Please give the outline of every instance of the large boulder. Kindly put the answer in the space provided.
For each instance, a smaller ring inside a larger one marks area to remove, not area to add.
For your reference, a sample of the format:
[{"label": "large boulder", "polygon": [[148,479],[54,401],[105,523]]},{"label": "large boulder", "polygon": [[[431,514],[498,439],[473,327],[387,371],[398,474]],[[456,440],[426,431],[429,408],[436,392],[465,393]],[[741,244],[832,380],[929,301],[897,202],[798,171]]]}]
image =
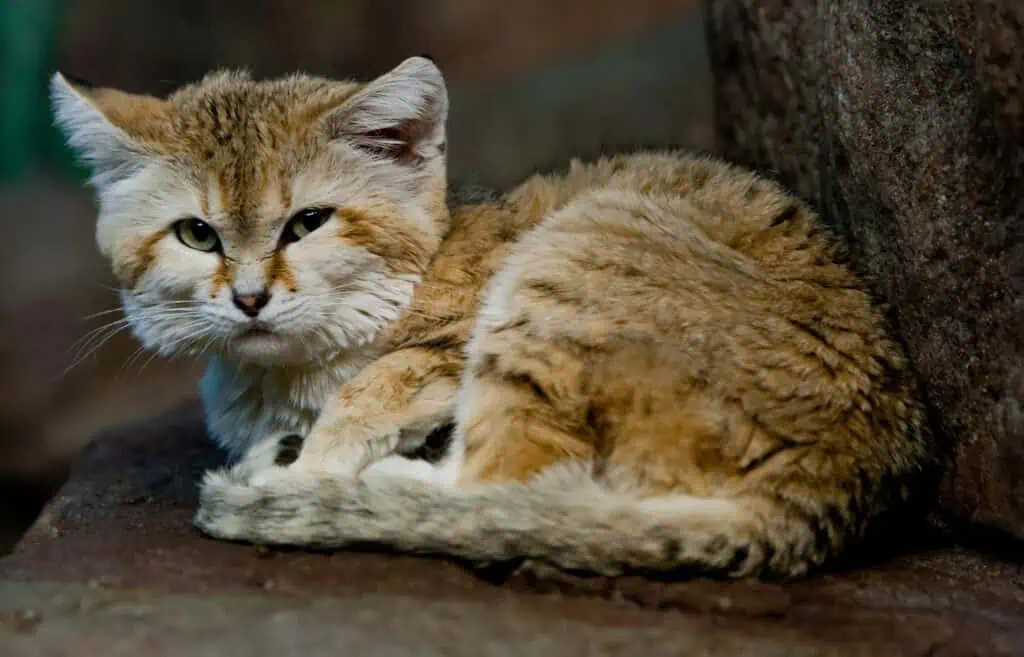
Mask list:
[{"label": "large boulder", "polygon": [[854,264],[870,279],[879,297],[891,305],[891,314],[924,385],[936,437],[947,449],[949,464],[940,487],[938,508],[952,526],[985,526],[1024,540],[1024,325],[1021,302],[1024,237],[1024,5],[1016,0],[887,1],[708,0],[705,6],[711,62],[715,83],[716,127],[720,152],[738,162],[770,173],[817,205],[824,217],[847,241]]}]

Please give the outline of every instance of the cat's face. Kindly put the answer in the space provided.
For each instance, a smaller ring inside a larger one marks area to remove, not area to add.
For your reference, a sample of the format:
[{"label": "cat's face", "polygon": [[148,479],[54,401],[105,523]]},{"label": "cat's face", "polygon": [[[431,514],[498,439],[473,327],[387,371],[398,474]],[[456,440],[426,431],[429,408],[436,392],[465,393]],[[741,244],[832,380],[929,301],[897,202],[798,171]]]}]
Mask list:
[{"label": "cat's face", "polygon": [[122,301],[137,336],[148,348],[167,354],[210,352],[235,360],[266,365],[301,365],[369,344],[405,308],[446,227],[444,142],[447,99],[441,72],[425,58],[412,58],[366,86],[302,76],[257,83],[240,74],[215,74],[164,99],[72,85],[58,74],[52,83],[56,116],[73,146],[91,162],[100,205],[96,239],[123,287]]}]

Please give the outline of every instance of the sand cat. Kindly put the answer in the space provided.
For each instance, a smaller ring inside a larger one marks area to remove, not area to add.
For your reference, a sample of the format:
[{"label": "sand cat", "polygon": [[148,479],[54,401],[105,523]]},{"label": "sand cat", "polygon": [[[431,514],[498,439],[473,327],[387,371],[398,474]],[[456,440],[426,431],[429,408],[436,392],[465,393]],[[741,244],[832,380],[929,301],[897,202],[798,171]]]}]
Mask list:
[{"label": "sand cat", "polygon": [[[504,195],[452,193],[446,177],[447,92],[441,71],[427,58],[413,57],[368,84],[297,75],[261,82],[237,72],[217,72],[162,99],[74,83],[57,73],[52,85],[57,121],[92,168],[99,201],[98,243],[123,285],[123,304],[139,339],[160,354],[205,354],[210,364],[200,388],[211,435],[232,455],[232,466],[205,476],[196,524],[213,537],[331,549],[365,542],[486,562],[518,560],[607,574],[631,571],[734,576],[799,576],[853,546],[885,511],[900,508],[933,458],[913,377],[882,316],[811,209],[770,181],[711,158],[655,151],[574,163],[558,175],[534,176]],[[415,458],[418,449],[451,434],[441,459]]]}]

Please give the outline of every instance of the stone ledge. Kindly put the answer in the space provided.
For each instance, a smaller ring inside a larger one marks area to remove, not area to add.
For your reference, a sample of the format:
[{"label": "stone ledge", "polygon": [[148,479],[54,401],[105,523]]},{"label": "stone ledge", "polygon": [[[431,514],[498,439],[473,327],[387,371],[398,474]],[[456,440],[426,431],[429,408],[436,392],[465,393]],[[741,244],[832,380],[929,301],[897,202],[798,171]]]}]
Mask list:
[{"label": "stone ledge", "polygon": [[862,568],[823,575],[788,584],[760,582],[657,582],[636,578],[613,580],[559,576],[539,580],[516,576],[498,584],[450,561],[366,552],[315,553],[264,549],[209,540],[191,529],[196,477],[219,459],[203,436],[199,409],[192,403],[164,417],[103,435],[83,454],[67,483],[12,555],[0,561],[0,640],[6,655],[39,654],[170,655],[203,653],[394,655],[588,654],[605,655],[922,655],[1017,654],[1024,643],[1024,572],[1022,566],[939,545]]}]

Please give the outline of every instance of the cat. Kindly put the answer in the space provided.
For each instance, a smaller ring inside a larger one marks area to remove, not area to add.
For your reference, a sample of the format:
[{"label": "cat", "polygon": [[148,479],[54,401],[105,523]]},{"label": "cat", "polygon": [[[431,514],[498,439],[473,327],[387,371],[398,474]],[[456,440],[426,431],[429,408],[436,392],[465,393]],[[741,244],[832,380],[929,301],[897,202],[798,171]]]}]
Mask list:
[{"label": "cat", "polygon": [[[842,251],[809,207],[768,179],[711,157],[675,151],[642,151],[571,163],[562,173],[533,176],[506,194],[452,192],[446,174],[447,91],[443,74],[429,58],[412,57],[372,82],[337,81],[301,74],[260,82],[240,72],[214,72],[163,99],[86,85],[55,74],[52,84],[56,121],[91,168],[99,203],[97,240],[123,287],[123,305],[139,340],[162,355],[205,353],[210,365],[200,387],[210,434],[232,457],[229,467],[205,473],[195,525],[218,539],[327,548],[372,543],[412,552],[438,553],[479,563],[522,562],[609,575],[638,572],[737,577],[799,577],[850,551],[884,518],[905,509],[935,459],[913,373],[880,308],[845,264]],[[409,456],[445,434],[450,441],[439,460]]]}]

